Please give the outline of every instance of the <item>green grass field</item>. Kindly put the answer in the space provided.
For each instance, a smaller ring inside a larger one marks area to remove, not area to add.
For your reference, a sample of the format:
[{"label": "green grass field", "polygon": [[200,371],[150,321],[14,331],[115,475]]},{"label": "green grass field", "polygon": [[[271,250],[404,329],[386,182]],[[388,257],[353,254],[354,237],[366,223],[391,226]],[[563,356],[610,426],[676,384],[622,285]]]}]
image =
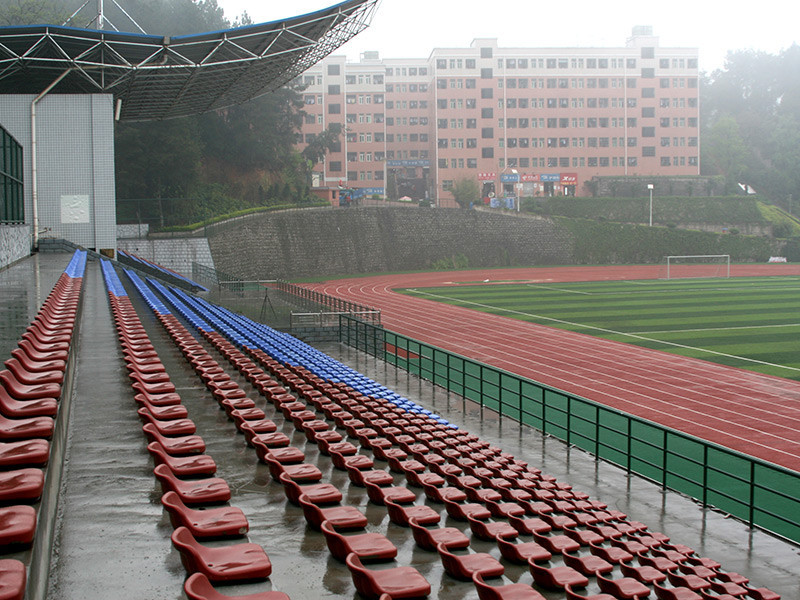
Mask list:
[{"label": "green grass field", "polygon": [[792,379],[800,380],[800,277],[769,277],[760,278],[649,280],[613,282],[590,282],[580,283],[471,285],[399,291],[405,293],[486,312],[669,352]]}]

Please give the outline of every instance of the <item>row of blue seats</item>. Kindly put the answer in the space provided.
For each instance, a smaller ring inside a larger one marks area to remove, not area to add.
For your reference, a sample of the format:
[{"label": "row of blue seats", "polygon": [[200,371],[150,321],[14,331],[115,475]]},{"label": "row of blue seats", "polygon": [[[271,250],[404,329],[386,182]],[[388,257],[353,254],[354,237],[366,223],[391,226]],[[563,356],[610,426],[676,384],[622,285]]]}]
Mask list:
[{"label": "row of blue seats", "polygon": [[181,298],[185,305],[196,311],[183,316],[190,320],[203,319],[212,324],[215,330],[225,335],[241,348],[257,348],[268,353],[277,360],[296,366],[303,366],[319,377],[335,382],[345,383],[365,395],[379,396],[412,413],[428,416],[443,424],[449,424],[447,420],[427,409],[367,377],[307,344],[289,335],[260,324],[177,289],[172,289],[174,293]]}]

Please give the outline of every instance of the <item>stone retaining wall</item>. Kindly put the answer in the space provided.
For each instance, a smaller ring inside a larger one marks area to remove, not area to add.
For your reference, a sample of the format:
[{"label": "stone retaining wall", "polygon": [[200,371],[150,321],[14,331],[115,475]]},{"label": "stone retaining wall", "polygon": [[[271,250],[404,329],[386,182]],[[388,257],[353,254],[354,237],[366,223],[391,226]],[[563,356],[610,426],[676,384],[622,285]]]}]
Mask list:
[{"label": "stone retaining wall", "polygon": [[466,263],[470,267],[483,267],[570,263],[572,246],[569,235],[548,218],[535,217],[521,218],[513,215],[471,210],[383,207],[355,207],[338,210],[323,208],[260,214],[228,224],[223,223],[209,228],[208,239],[216,268],[246,280],[430,269],[439,261]]},{"label": "stone retaining wall", "polygon": [[119,239],[117,243],[118,249],[133,254],[167,268],[178,272],[187,277],[192,278],[192,262],[196,262],[212,268],[215,266],[207,240],[203,238],[174,238],[172,239]]}]

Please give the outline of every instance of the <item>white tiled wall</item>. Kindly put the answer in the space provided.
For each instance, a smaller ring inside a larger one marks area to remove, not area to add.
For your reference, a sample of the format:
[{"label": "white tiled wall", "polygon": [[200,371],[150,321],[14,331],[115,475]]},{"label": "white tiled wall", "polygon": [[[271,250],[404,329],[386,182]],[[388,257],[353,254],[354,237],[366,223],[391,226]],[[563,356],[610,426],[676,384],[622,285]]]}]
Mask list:
[{"label": "white tiled wall", "polygon": [[[116,248],[116,222],[114,176],[113,99],[111,95],[77,95],[52,93],[40,100],[36,107],[38,194],[40,236],[62,238],[93,249]],[[23,145],[24,163],[24,187],[26,222],[32,225],[33,215],[31,151],[31,105],[35,95],[0,95],[0,123]],[[65,197],[86,198],[85,207],[88,222],[63,222],[62,205]]]}]

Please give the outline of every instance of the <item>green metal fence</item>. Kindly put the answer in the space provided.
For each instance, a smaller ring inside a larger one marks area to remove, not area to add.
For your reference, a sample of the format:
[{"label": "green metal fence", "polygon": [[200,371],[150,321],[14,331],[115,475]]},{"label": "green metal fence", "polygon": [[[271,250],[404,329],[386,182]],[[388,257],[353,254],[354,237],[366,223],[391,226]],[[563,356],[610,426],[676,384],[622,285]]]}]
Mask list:
[{"label": "green metal fence", "polygon": [[339,317],[339,341],[404,369],[500,414],[554,436],[665,487],[687,494],[707,506],[714,507],[748,523],[800,544],[800,473],[760,460],[556,389],[345,315]]}]

